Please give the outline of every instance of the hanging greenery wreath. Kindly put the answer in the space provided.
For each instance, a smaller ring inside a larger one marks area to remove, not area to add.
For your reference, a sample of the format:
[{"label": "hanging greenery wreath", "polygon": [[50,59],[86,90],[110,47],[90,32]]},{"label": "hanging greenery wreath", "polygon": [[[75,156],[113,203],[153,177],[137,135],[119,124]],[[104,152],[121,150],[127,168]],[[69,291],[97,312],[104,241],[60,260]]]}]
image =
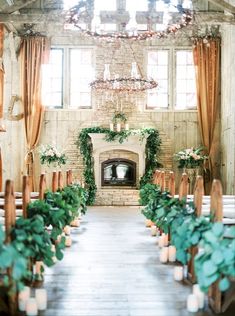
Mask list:
[{"label": "hanging greenery wreath", "polygon": [[85,128],[81,130],[76,141],[77,148],[79,148],[81,153],[83,157],[84,167],[84,174],[83,172],[86,187],[89,195],[88,197],[87,204],[90,205],[94,204],[97,187],[96,188],[94,173],[94,163],[92,155],[92,143],[90,138],[89,133],[101,133],[105,134],[105,140],[108,142],[117,141],[121,143],[131,135],[139,135],[141,141],[145,137],[147,138],[145,151],[146,157],[146,163],[145,174],[141,177],[140,182],[140,188],[148,182],[152,180],[153,171],[162,165],[158,161],[160,150],[161,141],[159,133],[156,129],[152,128],[135,129],[125,130],[120,131],[122,132],[111,131],[107,128],[97,127],[92,127],[88,128]]}]

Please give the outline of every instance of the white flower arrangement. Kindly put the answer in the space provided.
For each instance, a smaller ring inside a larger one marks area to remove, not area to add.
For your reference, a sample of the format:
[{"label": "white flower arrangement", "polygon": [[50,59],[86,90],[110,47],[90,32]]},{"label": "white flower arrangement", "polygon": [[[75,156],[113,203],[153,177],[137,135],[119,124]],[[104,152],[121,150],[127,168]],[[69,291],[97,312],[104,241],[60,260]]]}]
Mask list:
[{"label": "white flower arrangement", "polygon": [[192,147],[193,148],[184,149],[175,154],[174,153],[175,161],[176,159],[179,163],[178,168],[194,168],[202,166],[204,161],[209,158],[208,157],[208,156],[201,153],[203,151],[203,147],[194,148]]},{"label": "white flower arrangement", "polygon": [[65,154],[61,152],[59,152],[57,148],[55,146],[48,144],[46,145],[42,145],[39,150],[40,160],[41,164],[47,164],[48,166],[52,164],[55,164],[60,166],[66,164],[67,158]]}]

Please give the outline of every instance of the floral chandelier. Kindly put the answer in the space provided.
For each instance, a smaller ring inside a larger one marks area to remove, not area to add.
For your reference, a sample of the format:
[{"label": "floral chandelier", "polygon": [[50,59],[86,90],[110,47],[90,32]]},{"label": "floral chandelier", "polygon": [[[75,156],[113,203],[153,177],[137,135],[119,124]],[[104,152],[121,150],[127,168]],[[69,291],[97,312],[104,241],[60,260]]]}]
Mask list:
[{"label": "floral chandelier", "polygon": [[[82,0],[65,12],[65,23],[68,27],[70,26],[74,29],[78,29],[83,34],[91,37],[95,39],[99,39],[108,41],[125,40],[145,40],[157,38],[164,38],[171,34],[174,34],[179,30],[187,26],[191,23],[193,17],[191,8],[192,6],[192,0],[145,0],[148,4],[148,11],[142,12],[137,11],[128,12],[122,9],[123,15],[120,13],[117,14],[120,20],[117,24],[119,25],[118,30],[105,30],[105,19],[110,21],[112,14],[107,11],[99,11],[95,9],[94,4],[96,0]],[[139,20],[139,15],[145,23],[137,23],[137,17]],[[145,29],[139,30],[141,24],[145,24]]]},{"label": "floral chandelier", "polygon": [[[114,74],[113,78],[111,78],[110,68],[110,64],[105,64],[104,67],[103,78],[96,79],[90,83],[92,90],[100,92],[104,91],[111,94],[129,94],[143,92],[143,91],[156,88],[159,84],[151,78],[145,79],[142,74],[140,68],[137,63],[135,54],[133,48],[131,44],[128,44],[129,48],[134,60],[131,65],[130,76],[119,76],[119,74]],[[111,56],[111,60],[110,62],[112,65],[116,51],[115,47]]]},{"label": "floral chandelier", "polygon": [[152,79],[133,78],[131,77],[122,77],[124,78],[106,79],[97,79],[90,83],[90,85],[92,89],[109,91],[118,92],[139,92],[151,89],[156,88],[158,84]]}]

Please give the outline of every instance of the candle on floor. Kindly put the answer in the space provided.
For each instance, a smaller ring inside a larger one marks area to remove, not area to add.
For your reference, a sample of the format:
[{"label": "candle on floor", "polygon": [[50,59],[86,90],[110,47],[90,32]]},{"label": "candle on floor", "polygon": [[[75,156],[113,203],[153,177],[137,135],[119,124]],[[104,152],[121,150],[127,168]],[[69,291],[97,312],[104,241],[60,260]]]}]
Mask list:
[{"label": "candle on floor", "polygon": [[79,227],[80,225],[80,220],[79,219],[75,219],[69,224],[73,227]]},{"label": "candle on floor", "polygon": [[71,247],[72,243],[72,240],[70,236],[66,236],[65,245],[67,247]]},{"label": "candle on floor", "polygon": [[151,236],[156,236],[157,234],[157,229],[156,225],[152,225],[151,228]]},{"label": "candle on floor", "polygon": [[160,248],[164,247],[165,243],[164,238],[164,236],[160,235],[162,236],[159,236],[158,240],[158,244]]},{"label": "candle on floor", "polygon": [[168,246],[168,234],[163,233],[162,235],[163,237],[164,246]]},{"label": "candle on floor", "polygon": [[152,221],[150,219],[146,219],[145,222],[145,226],[147,227],[151,227],[152,225]]},{"label": "candle on floor", "polygon": [[[51,251],[55,254],[56,252],[56,250],[55,245],[51,245]],[[52,259],[55,264],[57,261],[57,259],[55,255],[54,256],[53,255]]]},{"label": "candle on floor", "polygon": [[187,300],[187,310],[190,312],[197,312],[199,307],[198,304],[198,300],[196,295],[194,294],[189,294]]},{"label": "candle on floor", "polygon": [[205,296],[204,292],[202,292],[198,284],[194,284],[193,287],[193,294],[196,295],[196,296],[198,300],[198,305],[200,309],[204,308],[205,302]]},{"label": "candle on floor", "polygon": [[38,311],[36,299],[34,298],[29,298],[26,304],[26,315],[29,316],[36,316],[38,315]]},{"label": "candle on floor", "polygon": [[184,277],[184,273],[183,268],[182,266],[175,266],[174,269],[174,280],[178,281],[182,281]]},{"label": "candle on floor", "polygon": [[35,292],[35,296],[37,304],[38,310],[46,310],[47,306],[47,293],[46,289],[36,289]]},{"label": "candle on floor", "polygon": [[167,263],[168,259],[168,247],[163,247],[160,252],[160,262],[163,263]]},{"label": "candle on floor", "polygon": [[119,123],[117,123],[116,128],[117,132],[120,132],[121,130],[121,124]]},{"label": "candle on floor", "polygon": [[169,251],[168,255],[169,259],[169,262],[175,262],[176,260],[176,250],[175,246],[171,245],[169,247]]},{"label": "candle on floor", "polygon": [[129,130],[129,124],[127,122],[125,125],[125,130]]},{"label": "candle on floor", "polygon": [[26,286],[25,286],[23,290],[19,292],[18,298],[18,302],[19,310],[21,311],[25,311],[26,309],[26,304],[30,296],[30,288]]},{"label": "candle on floor", "polygon": [[114,124],[112,123],[110,123],[110,131],[114,131]]},{"label": "candle on floor", "polygon": [[70,235],[71,231],[71,230],[70,226],[66,225],[64,228],[64,232],[66,235]]}]

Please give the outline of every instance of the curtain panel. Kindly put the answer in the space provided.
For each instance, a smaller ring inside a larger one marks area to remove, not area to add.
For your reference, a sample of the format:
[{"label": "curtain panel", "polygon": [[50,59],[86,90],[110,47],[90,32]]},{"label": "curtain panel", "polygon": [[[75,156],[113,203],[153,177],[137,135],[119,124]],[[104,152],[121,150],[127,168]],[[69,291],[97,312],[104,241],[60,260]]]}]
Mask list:
[{"label": "curtain panel", "polygon": [[220,65],[221,43],[221,38],[212,38],[210,39],[197,39],[193,46],[193,52],[196,75],[197,97],[197,102],[199,125],[202,141],[203,144],[207,150],[209,155],[208,165],[209,177],[207,177],[207,181],[209,184],[207,190],[207,194],[210,189],[210,184],[213,178],[218,176],[218,169],[219,163],[218,159],[219,155],[219,144],[217,140],[215,140],[215,126],[220,104]]},{"label": "curtain panel", "polygon": [[[3,60],[3,56],[4,38],[4,25],[2,24],[0,24],[0,119],[3,118],[3,99],[4,81],[4,77]],[[2,168],[2,164],[1,147],[0,149],[0,191],[2,191],[2,172],[3,174]]]},{"label": "curtain panel", "polygon": [[46,63],[48,60],[50,48],[50,42],[48,38],[41,36],[37,36],[33,37],[26,37],[22,38],[20,50],[21,72],[21,92],[24,111],[24,122],[27,147],[26,162],[26,171],[30,178],[31,189],[34,190],[35,186],[34,157],[34,151],[38,143],[42,125],[44,109],[41,102],[41,90],[42,68],[42,64]]}]

